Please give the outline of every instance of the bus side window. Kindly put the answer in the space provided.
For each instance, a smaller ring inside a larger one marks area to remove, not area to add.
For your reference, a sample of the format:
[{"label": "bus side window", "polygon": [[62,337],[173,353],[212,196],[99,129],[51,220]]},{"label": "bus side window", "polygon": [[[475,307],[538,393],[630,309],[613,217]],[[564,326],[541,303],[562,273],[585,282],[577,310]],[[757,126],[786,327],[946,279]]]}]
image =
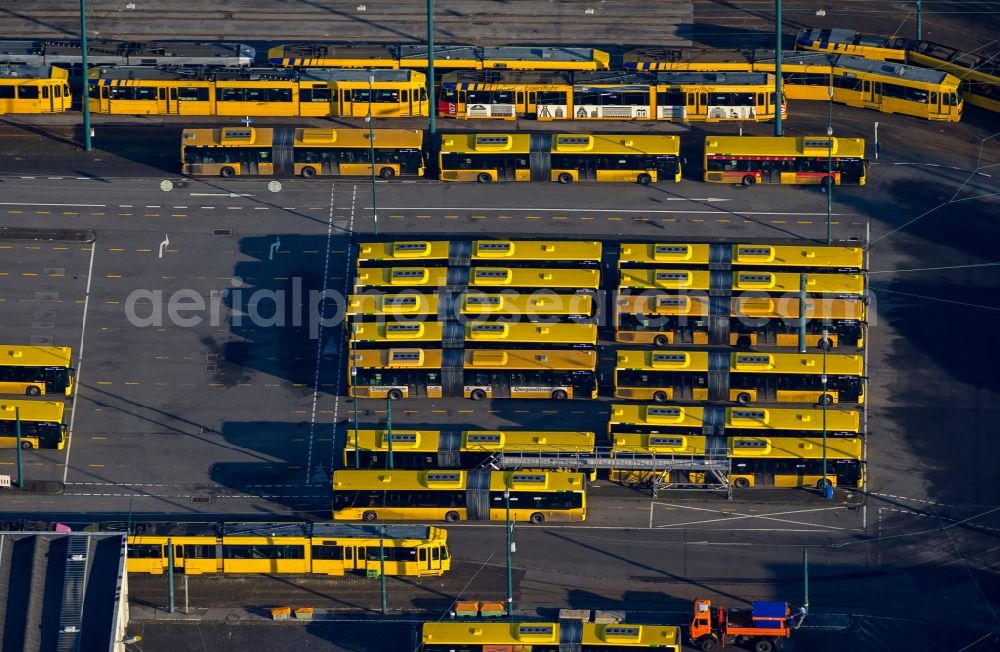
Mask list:
[{"label": "bus side window", "polygon": [[419,548],[418,555],[418,559],[420,563],[427,563],[427,548]]},{"label": "bus side window", "polygon": [[409,101],[409,91],[404,89],[402,92],[401,97],[401,101],[405,103]]},{"label": "bus side window", "polygon": [[536,102],[536,92],[534,91],[529,91],[528,96],[528,100],[529,104],[535,104]]},{"label": "bus side window", "polygon": [[700,93],[700,102],[702,106],[707,106],[708,104],[708,97],[707,93]]},{"label": "bus side window", "polygon": [[157,89],[157,99],[161,101],[162,101],[166,99],[166,89],[162,87],[161,87]]},{"label": "bus side window", "polygon": [[344,90],[343,93],[343,102],[346,103],[350,102],[350,91],[348,90]]},{"label": "bus side window", "polygon": [[440,550],[438,547],[434,547],[431,551],[432,555],[432,560],[435,561],[439,561],[440,559]]},{"label": "bus side window", "polygon": [[764,94],[762,93],[758,93],[757,96],[756,104],[759,108],[760,107],[764,106]]},{"label": "bus side window", "polygon": [[516,96],[516,103],[521,106],[524,102],[524,92],[522,91],[517,91]]},{"label": "bus side window", "polygon": [[352,560],[353,558],[353,554],[354,550],[353,547],[348,546],[344,548],[344,559],[347,560]]},{"label": "bus side window", "polygon": [[466,101],[466,92],[464,91],[459,91],[459,102],[464,104]]},{"label": "bus side window", "polygon": [[930,95],[930,104],[933,105],[937,105],[938,103],[938,93],[936,92],[931,92]]},{"label": "bus side window", "polygon": [[174,100],[173,101],[177,100],[177,88],[173,87],[172,86],[169,90],[169,94],[170,100]]}]

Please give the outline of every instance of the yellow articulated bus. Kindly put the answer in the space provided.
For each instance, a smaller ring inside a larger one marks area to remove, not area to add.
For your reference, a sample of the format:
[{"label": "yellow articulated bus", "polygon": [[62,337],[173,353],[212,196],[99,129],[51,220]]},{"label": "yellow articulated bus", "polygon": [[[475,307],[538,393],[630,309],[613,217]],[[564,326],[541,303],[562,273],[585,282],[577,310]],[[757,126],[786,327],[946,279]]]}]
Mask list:
[{"label": "yellow articulated bus", "polygon": [[[618,350],[615,371],[615,398],[663,402],[681,400],[707,401],[726,400],[745,404],[753,402],[791,402],[829,405],[835,403],[863,403],[865,398],[863,356],[839,354],[759,353],[732,353],[720,351]],[[711,387],[709,369],[713,370]],[[826,378],[825,387],[822,378],[824,374]]]},{"label": "yellow articulated bus", "polygon": [[445,181],[474,181],[485,183],[508,181],[547,181],[565,183],[583,181],[639,183],[644,185],[656,182],[679,182],[681,178],[678,136],[630,134],[466,133],[442,134],[439,158],[440,180]]},{"label": "yellow articulated bus", "polygon": [[17,448],[17,438],[18,418],[20,422],[21,442],[21,449],[49,449],[62,450],[67,440],[67,428],[64,422],[65,405],[61,402],[29,400],[13,400],[0,402],[0,448]]},{"label": "yellow articulated bus", "polygon": [[797,33],[796,48],[807,50],[830,52],[842,52],[870,59],[904,62],[957,77],[961,82],[962,95],[970,104],[993,111],[1000,111],[1000,64],[997,60],[997,51],[995,43],[971,50],[963,50],[922,40],[918,41],[900,37],[892,37],[861,33],[846,29],[830,29],[806,28]]},{"label": "yellow articulated bus", "polygon": [[[286,574],[342,576],[348,573],[381,573],[383,568],[386,575],[415,577],[440,576],[450,570],[451,562],[446,530],[435,527],[396,525],[381,527],[349,524],[317,523],[230,523],[221,524],[188,523],[175,525],[151,524],[140,532],[128,535],[127,568],[128,573],[158,575],[171,571],[188,575],[213,574]],[[169,548],[174,547],[173,569],[170,568]]]},{"label": "yellow articulated bus", "polygon": [[[594,432],[568,431],[518,431],[512,430],[474,431],[394,430],[390,432],[394,469],[435,469],[460,468],[471,469],[482,468],[501,454],[555,460],[560,458],[585,454],[593,455],[595,451],[595,436]],[[347,430],[343,458],[343,468],[371,469],[388,467],[387,459],[390,446],[390,434],[387,430],[351,430]]]},{"label": "yellow articulated bus", "polygon": [[420,288],[430,292],[434,292],[448,284],[448,269],[441,267],[369,267],[358,269],[355,278],[354,292],[358,292],[366,288],[393,287],[403,289],[409,288],[416,289]]},{"label": "yellow articulated bus", "polygon": [[508,503],[510,520],[537,524],[562,521],[583,521],[586,516],[585,479],[582,473],[555,471],[372,470],[340,470],[333,473],[333,520],[443,520],[449,522],[468,520],[505,520]]},{"label": "yellow articulated bus", "polygon": [[704,182],[737,183],[747,186],[759,184],[865,185],[867,177],[868,160],[864,158],[864,140],[858,138],[736,136],[709,136],[705,138]]},{"label": "yellow articulated bus", "polygon": [[[448,45],[434,47],[434,64],[436,69],[573,70],[608,70],[610,58],[608,52],[587,48],[560,48],[523,46],[481,47]],[[428,47],[423,45],[390,45],[368,44],[360,45],[292,44],[275,46],[268,51],[268,60],[271,65],[283,67],[383,68],[388,69],[409,68],[428,69]]]},{"label": "yellow articulated bus", "polygon": [[370,140],[368,129],[337,129],[225,127],[185,129],[182,134],[181,150],[182,174],[189,176],[220,176],[225,177],[255,175],[311,178],[317,176],[367,176],[372,173],[373,143],[375,173],[385,180],[400,176],[422,176],[424,171],[422,147],[423,131],[398,129],[373,129],[374,140]]},{"label": "yellow articulated bus", "polygon": [[75,371],[71,364],[72,351],[70,347],[23,345],[0,345],[0,393],[33,396],[57,394],[72,396],[74,389]]},{"label": "yellow articulated bus", "polygon": [[14,114],[61,113],[70,110],[72,101],[68,80],[68,71],[62,68],[51,66],[1,65],[0,70],[0,115]]},{"label": "yellow articulated bus", "polygon": [[[825,443],[821,437],[741,437],[728,438],[728,451],[731,461],[729,480],[733,486],[739,488],[768,486],[779,487],[813,487],[822,488],[825,484],[843,488],[864,488],[863,441],[856,437],[828,438]],[[825,480],[823,470],[824,447],[827,462]]]},{"label": "yellow articulated bus", "polygon": [[599,267],[602,259],[602,243],[598,241],[568,240],[476,240],[471,242],[465,241],[407,241],[359,243],[356,263],[358,267],[424,264],[428,266],[445,266],[454,261],[468,261],[465,265],[501,264],[513,266],[522,265],[539,266],[550,265],[562,267]]},{"label": "yellow articulated bus", "polygon": [[348,363],[348,395],[352,397],[397,399],[424,397],[432,398],[463,397],[478,400],[493,398],[548,399],[597,398],[596,353],[593,349],[489,349],[471,350],[415,348],[391,348],[387,349],[355,349]]},{"label": "yellow articulated bus", "polygon": [[773,272],[830,271],[845,272],[862,270],[864,261],[864,251],[862,247],[765,243],[741,244],[716,243],[712,244],[677,243],[622,243],[618,266],[620,271],[636,268],[640,269],[662,267],[666,264],[682,266],[693,265],[707,267],[712,263],[718,270],[724,267],[760,269]]},{"label": "yellow articulated bus", "polygon": [[777,408],[644,404],[614,404],[612,406],[609,424],[609,438],[612,442],[617,433],[633,433],[684,435],[705,435],[706,423],[716,430],[719,425],[726,436],[762,437],[812,437],[822,435],[825,416],[827,434],[831,437],[861,437],[860,413],[856,410],[838,407],[818,408]]},{"label": "yellow articulated bus", "polygon": [[472,267],[468,280],[468,287],[486,292],[491,289],[510,288],[535,289],[549,289],[556,292],[574,292],[600,289],[600,269],[590,268],[510,267]]},{"label": "yellow articulated bus", "polygon": [[[784,99],[797,100],[830,101],[855,107],[908,115],[929,120],[958,121],[961,117],[963,103],[958,78],[942,68],[929,69],[842,54],[812,52],[784,53],[782,64]],[[776,67],[774,50],[641,49],[624,54],[626,70],[669,72],[673,74],[737,75],[753,73],[773,75]]]},{"label": "yellow articulated bus", "polygon": [[680,627],[651,624],[636,625],[628,624],[599,624],[576,621],[546,622],[454,622],[429,622],[423,624],[421,652],[556,652],[561,649],[563,641],[575,641],[573,649],[580,652],[627,652],[634,650],[665,652],[682,652],[682,640]]},{"label": "yellow articulated bus", "polygon": [[[729,287],[718,288],[711,286],[712,272],[708,270],[697,270],[652,268],[648,269],[620,269],[619,291],[646,290],[705,291],[721,289],[735,293],[742,292],[777,294],[799,293],[803,274],[792,272],[774,272],[762,269],[733,272]],[[806,293],[811,294],[827,294],[839,296],[863,296],[865,289],[865,277],[860,273],[811,273],[806,276]]]},{"label": "yellow articulated bus", "polygon": [[279,69],[148,67],[92,68],[89,78],[89,110],[100,114],[302,117],[427,117],[426,75],[413,70]]}]

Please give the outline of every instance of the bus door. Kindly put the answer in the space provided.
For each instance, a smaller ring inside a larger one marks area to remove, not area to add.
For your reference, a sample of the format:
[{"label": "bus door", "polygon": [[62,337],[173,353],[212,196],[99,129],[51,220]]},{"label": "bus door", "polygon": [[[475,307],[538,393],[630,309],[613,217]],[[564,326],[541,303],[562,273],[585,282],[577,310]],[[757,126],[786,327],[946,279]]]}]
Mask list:
[{"label": "bus door", "polygon": [[503,157],[498,159],[497,164],[498,181],[516,181],[516,159],[511,157]]},{"label": "bus door", "polygon": [[442,567],[442,547],[437,545],[430,546],[430,569],[433,570],[440,571]]},{"label": "bus door", "polygon": [[241,173],[244,175],[260,175],[257,157],[257,152],[254,150],[249,148],[239,149],[239,158]]},{"label": "bus door", "polygon": [[597,179],[597,157],[591,156],[579,156],[577,165],[580,181],[587,180],[593,181]]},{"label": "bus door", "polygon": [[359,570],[366,570],[367,566],[366,556],[367,552],[365,546],[361,546],[345,545],[343,552],[343,565],[345,572]]},{"label": "bus door", "polygon": [[867,80],[863,82],[863,90],[864,103],[867,108],[876,108],[880,106],[882,101],[881,97],[882,93],[882,82],[872,82]]},{"label": "bus door", "polygon": [[[775,486],[774,462],[770,460],[759,460],[755,466],[754,473],[754,487],[767,486]],[[797,484],[801,484],[801,474],[803,469],[801,467],[798,469],[799,477]]]}]

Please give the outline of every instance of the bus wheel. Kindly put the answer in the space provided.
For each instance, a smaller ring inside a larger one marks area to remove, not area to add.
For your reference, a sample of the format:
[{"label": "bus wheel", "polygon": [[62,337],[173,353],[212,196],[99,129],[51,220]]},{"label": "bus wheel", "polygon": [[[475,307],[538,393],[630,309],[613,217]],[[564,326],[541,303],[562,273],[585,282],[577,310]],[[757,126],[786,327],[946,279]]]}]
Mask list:
[{"label": "bus wheel", "polygon": [[387,395],[389,399],[394,401],[402,399],[403,395],[402,391],[397,388],[393,388],[388,391]]},{"label": "bus wheel", "polygon": [[562,400],[567,400],[568,396],[566,391],[559,389],[552,391],[552,399],[561,401]]},{"label": "bus wheel", "polygon": [[21,449],[31,450],[33,447],[30,441],[24,440],[21,443]]},{"label": "bus wheel", "polygon": [[302,178],[312,178],[316,176],[316,169],[312,167],[307,166],[302,169],[301,174]]},{"label": "bus wheel", "polygon": [[653,393],[653,400],[658,403],[662,403],[667,401],[667,396],[666,392],[662,391],[657,391]]},{"label": "bus wheel", "polygon": [[485,390],[476,388],[478,389],[473,389],[470,393],[470,398],[475,401],[480,401],[486,399],[487,396]]},{"label": "bus wheel", "polygon": [[822,394],[819,399],[819,404],[823,406],[830,406],[833,402],[833,397],[828,394]]},{"label": "bus wheel", "polygon": [[755,642],[754,648],[754,652],[772,652],[774,649],[774,645],[772,641],[767,639],[760,639]]},{"label": "bus wheel", "polygon": [[235,176],[235,169],[229,166],[225,166],[220,170],[220,174],[222,177],[229,178]]},{"label": "bus wheel", "polygon": [[538,512],[531,514],[530,518],[530,522],[535,525],[539,525],[544,524],[545,518],[543,514]]},{"label": "bus wheel", "polygon": [[668,338],[664,335],[660,334],[660,335],[655,336],[653,341],[655,345],[660,347],[664,347],[668,345]]},{"label": "bus wheel", "polygon": [[379,173],[379,176],[384,179],[390,179],[395,176],[395,172],[393,168],[386,167],[381,169]]},{"label": "bus wheel", "polygon": [[751,395],[747,392],[740,392],[737,396],[737,402],[741,404],[745,405],[750,403],[752,399]]},{"label": "bus wheel", "polygon": [[492,183],[492,177],[487,173],[483,172],[477,176],[477,181],[481,183]]},{"label": "bus wheel", "polygon": [[832,340],[828,339],[820,339],[818,343],[818,347],[822,350],[830,350],[832,347]]},{"label": "bus wheel", "polygon": [[750,336],[742,335],[738,337],[736,343],[737,348],[745,349],[749,349],[751,346],[751,341]]},{"label": "bus wheel", "polygon": [[40,388],[36,386],[29,386],[26,390],[26,395],[31,396],[40,396],[41,392]]},{"label": "bus wheel", "polygon": [[711,637],[706,637],[699,642],[699,648],[704,652],[716,652],[719,648],[719,642],[715,639]]},{"label": "bus wheel", "polygon": [[750,187],[756,184],[757,181],[755,177],[751,175],[745,175],[742,180],[742,185],[746,187]]},{"label": "bus wheel", "polygon": [[367,522],[374,522],[377,518],[377,514],[373,511],[365,511],[362,516],[363,520]]},{"label": "bus wheel", "polygon": [[818,480],[816,484],[816,488],[822,490],[833,485],[829,479],[824,478],[819,480]]},{"label": "bus wheel", "polygon": [[647,173],[643,173],[638,175],[637,182],[641,185],[649,185],[652,181],[651,175]]},{"label": "bus wheel", "polygon": [[564,184],[570,184],[573,180],[572,176],[568,173],[564,172],[558,175],[557,179],[559,183]]},{"label": "bus wheel", "polygon": [[743,489],[745,488],[749,488],[750,484],[749,480],[743,477],[734,479],[733,485],[737,488]]},{"label": "bus wheel", "polygon": [[445,514],[445,521],[450,523],[454,523],[460,521],[460,517],[458,513],[454,511],[450,511]]}]

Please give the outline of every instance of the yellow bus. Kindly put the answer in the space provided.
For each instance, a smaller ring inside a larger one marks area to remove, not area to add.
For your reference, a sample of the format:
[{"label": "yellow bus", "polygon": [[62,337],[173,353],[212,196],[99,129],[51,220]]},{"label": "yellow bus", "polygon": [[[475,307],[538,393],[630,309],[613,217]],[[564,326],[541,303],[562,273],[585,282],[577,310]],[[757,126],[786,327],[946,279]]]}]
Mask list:
[{"label": "yellow bus", "polygon": [[[730,298],[728,319],[719,320],[718,342],[711,338],[708,319],[710,298],[707,293],[675,294],[645,292],[641,294],[623,294],[616,297],[613,316],[616,341],[621,343],[650,344],[663,347],[674,344],[727,344],[744,349],[759,346],[793,347],[798,345],[799,329],[799,297],[777,297],[747,296]],[[864,346],[866,313],[866,304],[862,298],[808,297],[806,304],[806,346],[824,349]]]},{"label": "yellow bus", "polygon": [[769,243],[737,244],[722,243],[708,244],[682,243],[622,243],[618,264],[620,273],[625,274],[624,270],[662,267],[666,264],[685,266],[701,266],[707,268],[712,263],[717,270],[729,267],[758,269],[763,268],[772,271],[859,271],[863,268],[865,250],[861,247]]},{"label": "yellow bus", "polygon": [[[712,271],[652,268],[648,269],[620,269],[619,291],[648,290],[704,291],[722,289],[733,293],[744,292],[775,294],[797,294],[800,290],[803,273],[787,272],[774,272],[764,269],[733,272],[728,287],[719,288],[711,286]],[[865,291],[865,277],[858,273],[809,273],[806,277],[806,293],[811,294],[827,294],[839,296],[862,296]]]},{"label": "yellow bus", "polygon": [[[683,460],[694,462],[710,456],[715,456],[725,452],[713,450],[708,447],[708,437],[701,435],[666,433],[662,434],[646,432],[616,432],[611,435],[611,456],[623,462],[641,460],[652,463],[663,462],[662,467],[670,467],[668,463]],[[656,469],[626,468],[631,465],[624,464],[620,467],[611,467],[609,475],[610,480],[625,485],[632,486],[650,483],[655,478],[664,482],[699,484],[705,483],[705,472],[681,468],[664,468]]]},{"label": "yellow bus", "polygon": [[461,621],[423,623],[421,652],[555,652],[562,649],[564,641],[575,641],[572,649],[579,652],[628,652],[632,650],[667,652],[682,652],[682,640],[680,628],[676,626],[649,624],[636,625],[619,623],[615,624],[600,624],[565,620],[558,622],[459,622]]},{"label": "yellow bus", "polygon": [[[406,265],[411,266],[418,263],[426,266],[446,266],[452,256],[452,244],[447,241],[430,241],[416,240],[409,241],[375,242],[359,243],[357,252],[356,266],[361,267]],[[461,252],[455,251],[456,256]]]},{"label": "yellow bus", "polygon": [[548,323],[526,322],[473,322],[465,325],[465,343],[467,349],[493,347],[506,348],[513,344],[545,345],[551,347],[596,347],[598,334],[597,325],[592,323]]},{"label": "yellow bus", "polygon": [[308,179],[317,176],[367,176],[372,173],[372,141],[374,146],[375,173],[385,180],[400,176],[422,176],[424,171],[422,147],[422,130],[374,129],[374,141],[369,140],[369,129],[339,129],[224,127],[183,129],[181,149],[182,174],[189,176],[300,176]]},{"label": "yellow bus", "polygon": [[124,67],[94,68],[89,73],[89,104],[92,112],[101,114],[302,117],[344,117],[365,118],[370,114],[375,118],[427,116],[426,75],[413,70],[289,69],[236,69],[132,66]]},{"label": "yellow bus", "polygon": [[599,267],[602,259],[602,243],[598,241],[574,240],[478,240],[472,242],[471,265],[494,264],[500,263],[507,265],[521,264],[535,266],[551,265],[561,267]]},{"label": "yellow bus", "polygon": [[[607,52],[590,48],[517,46],[485,47],[447,45],[435,47],[434,66],[438,69],[567,70],[608,70],[610,57]],[[268,60],[271,65],[283,67],[383,68],[388,69],[409,68],[428,69],[428,47],[424,45],[383,45],[379,44],[341,45],[297,43],[272,47],[268,52]]]},{"label": "yellow bus", "polygon": [[[733,487],[740,488],[767,486],[780,487],[811,487],[822,488],[826,485],[844,488],[864,488],[863,441],[857,437],[828,438],[825,443],[821,437],[793,437],[741,436],[728,438],[728,447],[731,463],[729,479]],[[823,471],[824,446],[827,460],[825,482]]]},{"label": "yellow bus", "polygon": [[468,280],[468,287],[483,290],[506,288],[547,289],[557,292],[562,291],[574,292],[600,289],[600,268],[561,268],[538,267],[492,267],[480,266],[471,268]]},{"label": "yellow bus", "polygon": [[1,65],[0,69],[0,115],[15,114],[60,113],[67,111],[71,108],[72,100],[69,87],[67,70],[53,66]]},{"label": "yellow bus", "polygon": [[539,398],[561,400],[576,398],[597,398],[596,355],[595,350],[565,349],[488,349],[459,351],[422,348],[391,348],[387,349],[354,349],[348,364],[348,395],[352,397],[397,399],[423,397],[436,398],[461,396],[475,400],[491,398]]},{"label": "yellow bus", "polygon": [[366,288],[423,288],[431,292],[448,285],[448,269],[443,267],[367,267],[356,270],[354,291],[358,292]]},{"label": "yellow bus", "polygon": [[349,341],[352,348],[359,346],[370,348],[382,348],[406,346],[441,347],[444,330],[444,322],[407,320],[406,321],[372,322],[353,322],[349,328]]},{"label": "yellow bus", "polygon": [[338,470],[333,473],[333,520],[361,520],[369,522],[379,519],[460,521],[465,520],[504,520],[508,501],[510,520],[540,524],[551,521],[584,521],[586,514],[585,479],[582,473],[554,471],[375,470]]},{"label": "yellow bus", "polygon": [[731,407],[726,409],[725,424],[724,428],[726,436],[750,436],[812,437],[821,434],[825,427],[828,437],[860,437],[860,414],[856,409],[842,408],[781,408]]},{"label": "yellow bus", "polygon": [[30,400],[11,400],[0,403],[0,448],[17,448],[17,421],[20,419],[21,449],[48,449],[63,450],[67,439],[67,428],[64,422],[65,406],[62,402]]},{"label": "yellow bus", "polygon": [[[680,400],[727,400],[746,404],[752,402],[792,402],[830,405],[834,403],[864,403],[864,361],[862,355],[799,353],[722,352],[666,350],[618,350],[615,371],[615,398],[662,402]],[[825,388],[820,378],[826,374]]]},{"label": "yellow bus", "polygon": [[0,393],[33,396],[52,394],[72,395],[74,390],[75,370],[71,365],[72,349],[67,347],[24,345],[0,345]]},{"label": "yellow bus", "polygon": [[618,264],[619,269],[656,266],[665,264],[678,265],[693,265],[708,266],[711,261],[710,254],[713,245],[701,243],[646,243],[624,242],[620,244]]},{"label": "yellow bus", "polygon": [[760,183],[777,184],[865,185],[869,162],[864,157],[864,140],[859,138],[839,138],[811,136],[798,137],[735,136],[709,136],[705,138],[704,182],[740,183],[746,187]]},{"label": "yellow bus", "polygon": [[826,29],[804,28],[797,35],[795,48],[828,52],[842,52],[870,59],[904,62],[957,77],[961,83],[962,95],[970,104],[993,111],[1000,111],[1000,71],[995,47],[986,46],[969,51],[938,44],[927,41],[860,33],[846,29]]},{"label": "yellow bus", "polygon": [[[394,428],[391,433],[393,468],[404,469],[464,468],[469,469],[483,468],[501,454],[556,459],[584,454],[594,455],[595,450],[595,436],[593,432],[571,431],[522,431],[514,430],[470,431],[402,430]],[[343,468],[387,468],[390,433],[385,430],[359,430],[347,429],[343,458]]]},{"label": "yellow bus", "polygon": [[345,317],[351,321],[382,321],[390,319],[401,319],[422,318],[426,320],[439,318],[439,294],[409,291],[386,293],[370,291],[359,294],[352,294],[347,299],[345,309]]},{"label": "yellow bus", "polygon": [[442,135],[439,156],[440,179],[444,181],[477,181],[483,183],[506,181],[547,181],[569,183],[577,181],[620,182],[646,184],[665,181],[676,182],[682,180],[679,153],[679,140],[678,136],[630,134],[451,133]]},{"label": "yellow bus", "polygon": [[[416,577],[439,576],[450,570],[451,558],[447,542],[447,531],[441,528],[410,525],[373,526],[369,525],[322,523],[228,523],[222,524],[187,523],[183,524],[150,524],[128,534],[127,565],[128,573],[160,575],[169,571],[190,575],[213,574],[285,574],[343,576],[347,573],[378,574],[384,569],[386,575]],[[169,544],[174,546],[173,568],[170,567]],[[379,553],[385,551],[384,561]]]},{"label": "yellow bus", "polygon": [[596,315],[597,303],[592,293],[582,292],[571,294],[559,294],[546,290],[538,290],[528,293],[507,290],[496,293],[487,293],[476,291],[463,293],[459,298],[459,313],[463,318],[472,320],[493,319],[501,319],[510,320],[520,318],[535,321],[542,317],[547,324],[556,321],[570,321],[576,323],[590,323]]}]

